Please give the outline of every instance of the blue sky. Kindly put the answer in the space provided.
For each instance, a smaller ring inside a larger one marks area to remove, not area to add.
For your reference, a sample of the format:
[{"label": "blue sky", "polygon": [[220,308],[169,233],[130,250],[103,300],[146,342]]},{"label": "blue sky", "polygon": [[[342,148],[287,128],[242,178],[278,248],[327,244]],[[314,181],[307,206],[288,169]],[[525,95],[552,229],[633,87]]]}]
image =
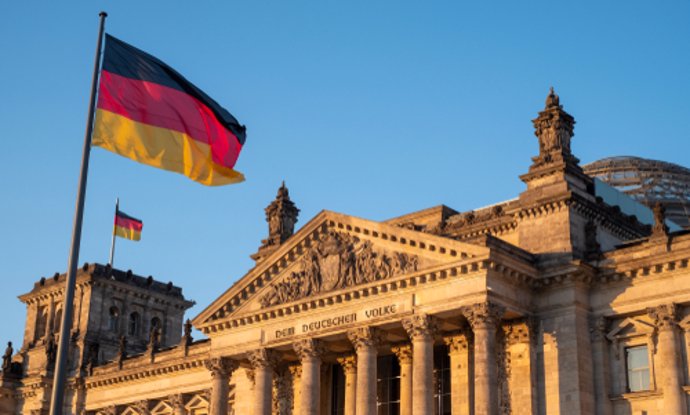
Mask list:
[{"label": "blue sky", "polygon": [[301,212],[299,226],[324,209],[380,220],[440,204],[465,211],[516,196],[524,189],[517,176],[525,172],[538,149],[530,121],[542,107],[549,87],[553,84],[566,109],[577,119],[572,151],[585,163],[611,155],[634,155],[690,165],[690,4],[686,1],[644,2],[497,2],[323,1],[190,2],[148,1],[2,2],[0,6],[0,121],[4,159],[0,166],[4,199],[0,212],[5,237],[0,240],[0,316],[0,340],[21,343],[25,309],[16,297],[30,290],[35,280],[66,268],[99,10],[109,11],[106,31],[166,61],[232,112],[248,129],[247,143],[236,167],[248,177],[243,184],[209,189],[178,175],[143,166],[100,149],[92,152],[80,262],[107,262],[115,197],[120,197],[122,210],[145,221],[142,242],[118,241],[115,266],[182,286],[187,297],[198,301],[188,316],[193,317],[252,266],[249,257],[268,233],[263,211],[284,179]]}]

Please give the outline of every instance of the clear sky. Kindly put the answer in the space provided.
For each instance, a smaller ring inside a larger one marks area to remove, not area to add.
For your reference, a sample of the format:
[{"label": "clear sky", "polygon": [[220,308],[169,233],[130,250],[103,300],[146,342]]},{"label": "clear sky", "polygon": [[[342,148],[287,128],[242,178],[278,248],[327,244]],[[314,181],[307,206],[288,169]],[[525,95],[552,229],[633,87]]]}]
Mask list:
[{"label": "clear sky", "polygon": [[524,188],[519,179],[538,150],[530,120],[542,109],[549,86],[554,85],[566,110],[577,119],[572,151],[585,163],[611,155],[634,155],[690,165],[690,1],[501,2],[461,1],[105,1],[60,2],[5,1],[0,4],[0,133],[3,145],[0,259],[0,340],[21,343],[25,311],[17,296],[30,290],[37,279],[66,269],[99,11],[109,12],[106,31],[166,61],[233,113],[248,128],[248,140],[236,168],[246,174],[246,183],[210,189],[180,176],[141,165],[97,148],[92,152],[80,262],[107,262],[115,197],[120,197],[122,210],[145,221],[141,243],[118,239],[115,266],[182,286],[187,297],[198,302],[187,316],[195,316],[253,265],[250,257],[268,232],[263,211],[284,179],[300,211],[300,226],[324,208],[378,221],[442,203],[464,211],[517,196]]}]

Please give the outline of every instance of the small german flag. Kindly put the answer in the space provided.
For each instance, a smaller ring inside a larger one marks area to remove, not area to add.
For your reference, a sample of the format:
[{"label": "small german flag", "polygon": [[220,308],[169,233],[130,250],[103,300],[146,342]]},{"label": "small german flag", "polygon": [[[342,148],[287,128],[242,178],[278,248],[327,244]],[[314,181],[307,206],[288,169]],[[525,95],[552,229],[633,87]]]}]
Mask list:
[{"label": "small german flag", "polygon": [[225,109],[168,65],[156,58],[110,35],[106,35],[105,50],[101,74],[92,144],[147,165],[183,174],[196,182],[211,186],[230,184],[243,181],[245,176],[233,169],[245,141],[245,128]]},{"label": "small german flag", "polygon": [[131,240],[138,241],[141,239],[141,233],[143,226],[143,222],[126,214],[123,212],[118,210],[115,215],[114,230],[114,235]]}]

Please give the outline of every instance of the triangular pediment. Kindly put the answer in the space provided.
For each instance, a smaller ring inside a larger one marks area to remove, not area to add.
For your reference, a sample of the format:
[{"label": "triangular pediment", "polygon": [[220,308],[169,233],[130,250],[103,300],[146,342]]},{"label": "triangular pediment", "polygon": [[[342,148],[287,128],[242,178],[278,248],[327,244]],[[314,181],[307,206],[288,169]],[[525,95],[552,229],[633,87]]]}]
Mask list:
[{"label": "triangular pediment", "polygon": [[322,211],[274,252],[251,270],[199,315],[194,319],[194,325],[198,328],[237,316],[269,310],[296,302],[373,283],[488,254],[489,248],[469,244],[385,223],[371,221],[327,211]]}]

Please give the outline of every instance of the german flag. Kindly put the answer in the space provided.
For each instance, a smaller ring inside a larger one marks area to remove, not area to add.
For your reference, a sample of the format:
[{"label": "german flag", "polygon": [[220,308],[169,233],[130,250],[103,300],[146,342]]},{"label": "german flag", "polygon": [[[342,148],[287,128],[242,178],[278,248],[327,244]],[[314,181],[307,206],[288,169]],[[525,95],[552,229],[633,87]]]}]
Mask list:
[{"label": "german flag", "polygon": [[245,129],[230,113],[173,69],[158,59],[110,35],[106,35],[106,40],[93,135],[93,144],[123,156],[148,165],[183,174],[200,183],[212,186],[242,182],[245,176],[233,169],[246,138]]},{"label": "german flag", "polygon": [[141,232],[143,228],[143,222],[140,220],[132,217],[118,210],[115,216],[114,231],[114,235],[124,238],[136,241],[141,240]]}]

